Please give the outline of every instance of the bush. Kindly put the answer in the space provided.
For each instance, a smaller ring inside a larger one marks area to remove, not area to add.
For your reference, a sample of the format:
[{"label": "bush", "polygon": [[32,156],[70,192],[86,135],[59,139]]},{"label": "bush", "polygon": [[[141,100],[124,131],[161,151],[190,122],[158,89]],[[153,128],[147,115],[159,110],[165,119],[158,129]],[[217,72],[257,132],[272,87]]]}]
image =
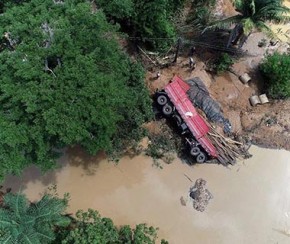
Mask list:
[{"label": "bush", "polygon": [[290,98],[290,56],[287,54],[283,54],[275,53],[272,55],[268,55],[264,61],[260,66],[260,70],[265,79],[265,87],[267,92],[270,97],[275,98]]},{"label": "bush", "polygon": [[229,70],[230,66],[232,66],[234,64],[234,60],[233,59],[229,54],[225,53],[223,53],[216,61],[214,67],[217,74],[220,74],[226,71],[227,70]]}]

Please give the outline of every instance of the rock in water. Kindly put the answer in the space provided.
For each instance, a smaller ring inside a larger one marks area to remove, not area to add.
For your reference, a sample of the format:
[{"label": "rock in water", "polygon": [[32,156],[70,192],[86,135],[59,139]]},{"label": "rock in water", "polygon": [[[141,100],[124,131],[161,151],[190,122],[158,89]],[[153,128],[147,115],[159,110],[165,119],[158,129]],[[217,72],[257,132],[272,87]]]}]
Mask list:
[{"label": "rock in water", "polygon": [[204,179],[200,178],[201,179],[197,179],[194,185],[190,189],[189,195],[193,202],[193,207],[198,211],[199,211],[203,212],[208,204],[210,199],[214,198],[213,197],[213,196],[206,188],[206,182]]}]

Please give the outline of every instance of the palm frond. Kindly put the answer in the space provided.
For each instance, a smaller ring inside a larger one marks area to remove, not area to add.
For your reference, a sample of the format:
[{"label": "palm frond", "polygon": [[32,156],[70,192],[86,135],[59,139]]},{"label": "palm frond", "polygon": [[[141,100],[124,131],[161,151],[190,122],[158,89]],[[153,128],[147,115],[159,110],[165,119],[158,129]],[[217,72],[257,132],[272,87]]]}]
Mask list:
[{"label": "palm frond", "polygon": [[246,18],[242,20],[242,24],[245,35],[247,35],[251,33],[255,27],[255,24],[251,18]]},{"label": "palm frond", "polygon": [[[27,198],[23,195],[19,193],[15,194],[10,193],[5,195],[4,200],[4,208],[0,208],[0,230],[9,233],[10,238],[8,243],[10,244],[14,243],[33,244],[47,243],[52,241],[54,238],[53,226],[66,226],[70,223],[70,219],[64,216],[63,215],[67,204],[66,200],[57,198],[50,195],[46,195],[39,201],[37,203],[29,204]],[[6,234],[3,240],[4,235],[2,235],[0,242],[7,239]]]},{"label": "palm frond", "polygon": [[241,13],[243,12],[244,5],[244,1],[242,0],[233,0],[233,4],[236,9],[236,11],[237,11]]},{"label": "palm frond", "polygon": [[10,233],[7,232],[4,237],[3,235],[0,239],[1,243],[4,244],[9,244],[9,240],[11,244],[11,241],[10,241],[12,238],[12,236],[8,234]]},{"label": "palm frond", "polygon": [[18,218],[22,217],[20,216],[25,213],[28,207],[28,201],[24,195],[19,193],[18,194],[8,193],[4,195],[4,205],[10,209],[14,212]]},{"label": "palm frond", "polygon": [[13,216],[11,216],[10,212],[8,210],[4,209],[0,209],[0,228],[8,228],[12,226],[13,226]]},{"label": "palm frond", "polygon": [[269,21],[284,22],[288,20],[289,20],[289,16],[285,15],[290,13],[290,9],[284,6],[267,5],[259,10],[260,11],[256,14],[255,19],[261,19],[259,20]]},{"label": "palm frond", "polygon": [[49,241],[50,242],[54,240],[55,239],[55,235],[53,233],[50,229],[41,228],[37,230],[36,235],[37,235],[39,240],[44,240],[45,242]]},{"label": "palm frond", "polygon": [[239,15],[237,15],[227,18],[226,19],[213,22],[206,28],[205,29],[205,30],[220,29],[225,29],[229,28],[234,24],[240,23],[243,18],[243,16],[238,14]]},{"label": "palm frond", "polygon": [[257,29],[265,33],[268,37],[273,38],[279,39],[278,35],[276,35],[274,31],[262,21],[257,21],[256,24]]}]

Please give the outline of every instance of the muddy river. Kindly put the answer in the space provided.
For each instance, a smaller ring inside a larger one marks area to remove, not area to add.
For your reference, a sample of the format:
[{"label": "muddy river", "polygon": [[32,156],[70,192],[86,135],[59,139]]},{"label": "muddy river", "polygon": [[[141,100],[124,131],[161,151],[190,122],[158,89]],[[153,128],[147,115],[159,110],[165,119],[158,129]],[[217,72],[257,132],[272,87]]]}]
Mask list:
[{"label": "muddy river", "polygon": [[[78,209],[95,208],[104,216],[111,217],[117,225],[126,224],[133,225],[144,222],[160,228],[159,236],[168,240],[172,243],[190,244],[195,243],[227,243],[231,244],[244,243],[250,244],[263,243],[290,243],[290,152],[252,147],[251,152],[255,156],[230,168],[214,165],[202,165],[191,167],[182,163],[177,158],[171,165],[163,165],[163,169],[153,167],[151,158],[140,156],[132,158],[123,158],[117,166],[106,161],[103,155],[96,157],[90,157],[77,148],[67,150],[66,155],[62,158],[60,163],[62,167],[55,171],[42,176],[38,170],[32,167],[26,170],[21,177],[8,177],[4,186],[12,187],[14,191],[21,189],[32,200],[38,199],[43,191],[51,184],[57,184],[58,193],[70,192],[71,197],[69,212],[73,213]],[[188,201],[186,206],[181,205],[180,197],[187,198],[188,190],[192,183],[186,176],[194,181],[201,177],[207,181],[208,188],[214,197],[204,212],[197,212]]]}]

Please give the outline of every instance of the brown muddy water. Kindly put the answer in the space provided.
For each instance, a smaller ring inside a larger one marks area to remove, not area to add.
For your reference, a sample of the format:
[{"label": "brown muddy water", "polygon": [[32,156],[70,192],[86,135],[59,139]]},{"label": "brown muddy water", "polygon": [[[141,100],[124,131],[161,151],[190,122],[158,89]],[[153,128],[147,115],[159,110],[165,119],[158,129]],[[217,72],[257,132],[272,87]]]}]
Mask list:
[{"label": "brown muddy water", "polygon": [[[5,187],[12,187],[14,192],[20,189],[32,200],[38,199],[46,188],[52,184],[57,184],[59,195],[69,191],[71,197],[69,212],[73,213],[77,210],[90,208],[97,209],[104,216],[111,217],[117,225],[128,224],[133,225],[144,222],[159,228],[159,236],[166,239],[171,243],[185,244],[200,243],[204,244],[211,243],[235,244],[244,243],[250,244],[265,243],[290,243],[290,152],[252,147],[251,152],[254,156],[250,159],[229,168],[217,165],[200,165],[192,167],[182,163],[178,158],[171,165],[163,165],[163,169],[153,167],[151,158],[140,156],[132,158],[123,158],[119,164],[108,163],[102,155],[95,157],[89,157],[79,149],[69,149],[61,160],[62,168],[43,176],[33,167],[27,169],[21,177],[8,177],[5,183]],[[206,179],[209,191],[215,196],[210,202],[205,212],[196,212],[189,201],[185,207],[180,202],[181,197],[187,198],[188,191],[192,183],[185,175],[194,181],[199,178]]]}]

